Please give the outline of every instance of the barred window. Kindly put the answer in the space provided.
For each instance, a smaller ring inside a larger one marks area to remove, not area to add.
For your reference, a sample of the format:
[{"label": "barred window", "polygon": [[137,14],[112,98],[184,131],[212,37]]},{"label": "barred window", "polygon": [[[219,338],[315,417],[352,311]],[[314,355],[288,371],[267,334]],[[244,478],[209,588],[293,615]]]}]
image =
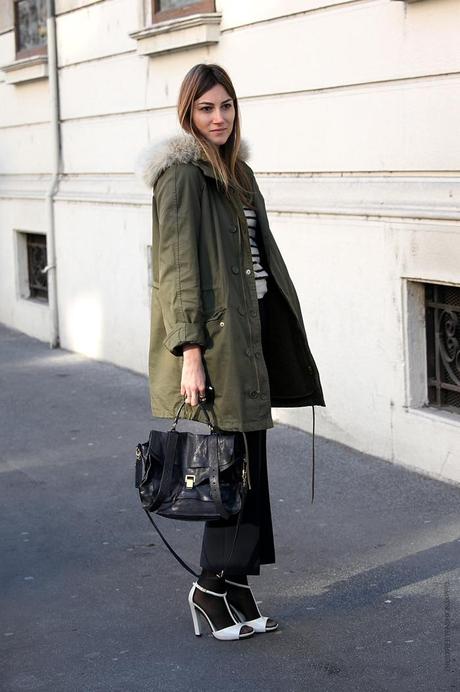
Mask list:
[{"label": "barred window", "polygon": [[47,273],[42,272],[47,263],[47,256],[46,235],[34,233],[26,233],[27,251],[28,279],[28,285],[30,293],[29,297],[41,299],[47,301],[48,299],[48,290]]},{"label": "barred window", "polygon": [[47,37],[47,28],[46,24],[47,14],[46,0],[14,0],[14,9],[16,44],[16,54],[17,58],[21,58],[46,53]]},{"label": "barred window", "polygon": [[199,1],[193,0],[153,0],[152,5],[152,20],[154,23],[166,20],[173,19],[197,13],[211,12],[215,12],[215,0],[203,0]]},{"label": "barred window", "polygon": [[427,351],[428,397],[429,404],[458,413],[460,409],[460,287],[432,284],[425,284],[426,335]]}]

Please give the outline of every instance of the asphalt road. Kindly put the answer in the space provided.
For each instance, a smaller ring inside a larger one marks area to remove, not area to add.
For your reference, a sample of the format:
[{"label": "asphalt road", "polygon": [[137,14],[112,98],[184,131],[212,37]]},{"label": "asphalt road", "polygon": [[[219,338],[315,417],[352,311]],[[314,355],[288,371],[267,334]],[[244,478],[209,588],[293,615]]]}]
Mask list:
[{"label": "asphalt road", "polygon": [[[0,689],[4,692],[35,690],[47,692],[183,692],[269,690],[321,692],[434,692],[460,690],[460,487],[425,477],[318,436],[315,502],[310,505],[310,434],[280,424],[268,431],[269,470],[277,562],[250,580],[262,612],[279,620],[278,631],[235,642],[218,642],[209,633],[195,637],[187,597],[193,578],[170,556],[144,515],[134,486],[134,446],[145,439],[152,424],[146,377],[63,350],[50,350],[46,344],[0,325],[0,508],[1,515],[0,654]],[[158,520],[182,557],[198,567],[202,524]]]}]

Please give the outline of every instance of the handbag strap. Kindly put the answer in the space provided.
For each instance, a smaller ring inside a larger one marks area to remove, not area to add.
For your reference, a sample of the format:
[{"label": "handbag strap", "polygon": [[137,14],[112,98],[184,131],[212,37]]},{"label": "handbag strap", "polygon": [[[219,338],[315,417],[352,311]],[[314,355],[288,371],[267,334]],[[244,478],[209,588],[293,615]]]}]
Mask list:
[{"label": "handbag strap", "polygon": [[209,478],[210,488],[210,494],[218,512],[224,520],[230,518],[230,513],[225,508],[222,502],[219,480],[219,443],[218,434],[212,433],[210,434],[209,439],[214,438],[216,447],[215,454],[211,454],[209,469],[210,468]]},{"label": "handbag strap", "polygon": [[[232,547],[224,569],[219,572],[218,576],[223,577],[230,564],[235,548],[246,498],[248,490],[245,484],[243,484],[243,493],[241,507],[238,515]],[[193,575],[199,578],[199,573],[193,570],[177,553],[168,542],[152,518],[148,510],[143,508],[149,520],[152,524],[159,535],[163,542],[171,553],[186,570]],[[250,490],[249,458],[247,441],[246,436],[244,431],[242,431],[244,441],[245,449],[249,488]],[[174,456],[172,456],[172,461],[174,461]],[[215,458],[217,459],[217,454]]]},{"label": "handbag strap", "polygon": [[144,508],[144,510],[149,520],[152,524],[166,546],[173,555],[186,570],[195,576],[199,576],[192,568],[188,566],[185,562],[175,551],[170,545],[150,515],[149,511]]},{"label": "handbag strap", "polygon": [[[192,569],[177,553],[172,547],[162,533],[154,521],[149,513],[149,511],[144,508],[145,513],[159,535],[163,542],[171,553],[186,570],[194,576],[199,577],[199,573]],[[246,490],[243,495],[241,509],[238,515],[233,542],[229,557],[228,556],[226,567],[218,573],[221,578],[227,569],[233,555],[239,530],[241,518],[245,502],[246,494]]]}]

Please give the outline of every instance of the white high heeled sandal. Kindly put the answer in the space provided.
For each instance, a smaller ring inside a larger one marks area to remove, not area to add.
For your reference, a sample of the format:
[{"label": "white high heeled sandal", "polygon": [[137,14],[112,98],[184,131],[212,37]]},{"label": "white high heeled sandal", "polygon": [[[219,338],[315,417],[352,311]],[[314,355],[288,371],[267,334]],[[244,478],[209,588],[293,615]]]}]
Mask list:
[{"label": "white high heeled sandal", "polygon": [[[254,629],[246,623],[238,622],[229,606],[226,597],[226,592],[220,593],[209,590],[203,587],[196,582],[194,582],[189,594],[188,599],[191,611],[195,634],[197,636],[201,635],[201,626],[198,616],[198,612],[205,617],[211,629],[213,636],[220,640],[236,640],[251,637],[254,633]],[[228,610],[235,624],[229,626],[221,629],[217,630],[207,614],[200,606],[193,601],[193,594],[197,588],[206,593],[224,598]],[[251,627],[251,632],[241,632],[241,631],[244,626]]]},{"label": "white high heeled sandal", "polygon": [[259,617],[251,620],[245,620],[244,614],[235,606],[229,603],[230,608],[240,620],[242,624],[245,624],[253,628],[256,633],[263,633],[273,631],[278,628],[278,622],[273,626],[268,626],[267,624],[269,619],[273,619],[266,616],[262,616],[256,602],[250,586],[232,581],[228,579],[225,579],[226,583],[232,584],[232,585],[244,588],[249,589],[254,600],[255,605],[259,614]]}]

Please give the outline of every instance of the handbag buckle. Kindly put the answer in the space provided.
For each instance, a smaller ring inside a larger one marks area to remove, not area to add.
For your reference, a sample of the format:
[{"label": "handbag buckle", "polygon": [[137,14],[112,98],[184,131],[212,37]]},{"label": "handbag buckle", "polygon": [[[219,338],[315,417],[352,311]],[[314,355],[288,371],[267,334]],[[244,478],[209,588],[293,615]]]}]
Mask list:
[{"label": "handbag buckle", "polygon": [[195,481],[195,475],[192,474],[188,474],[185,476],[186,488],[193,488]]}]

